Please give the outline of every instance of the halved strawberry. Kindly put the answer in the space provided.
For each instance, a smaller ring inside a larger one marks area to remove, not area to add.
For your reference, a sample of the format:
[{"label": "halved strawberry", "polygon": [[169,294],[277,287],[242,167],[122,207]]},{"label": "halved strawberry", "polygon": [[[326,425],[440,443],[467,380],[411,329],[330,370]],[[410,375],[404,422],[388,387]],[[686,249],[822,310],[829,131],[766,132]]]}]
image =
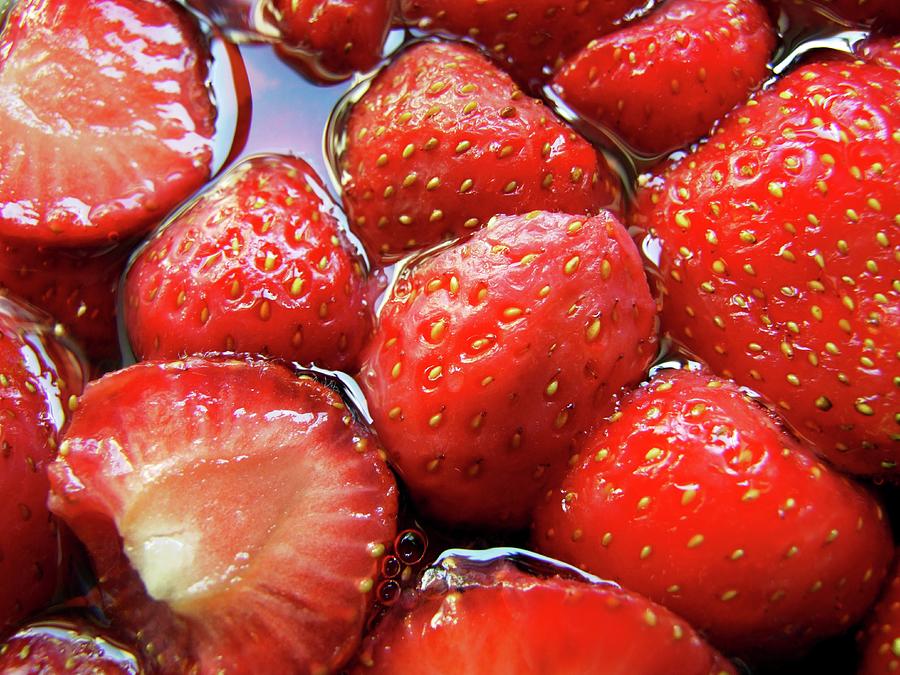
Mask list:
[{"label": "halved strawberry", "polygon": [[84,620],[67,618],[47,618],[21,627],[0,644],[0,672],[14,675],[65,673],[72,675],[137,675],[145,671],[136,654],[128,647],[102,632],[98,627]]},{"label": "halved strawberry", "polygon": [[367,349],[360,382],[379,433],[417,504],[425,513],[444,522],[474,526],[513,528],[525,525],[534,502],[562,474],[570,457],[572,440],[594,422],[596,413],[621,387],[639,380],[656,354],[655,311],[638,253],[621,224],[607,212],[588,219],[570,215],[534,212],[525,216],[499,216],[468,239],[405,268],[382,310],[376,334]]},{"label": "halved strawberry", "polygon": [[592,40],[610,32],[623,23],[626,16],[645,5],[639,0],[491,0],[400,0],[400,13],[405,22],[424,31],[474,40],[526,87],[536,86],[568,56],[576,52]]},{"label": "halved strawberry", "polygon": [[84,367],[73,352],[55,338],[49,317],[42,316],[6,296],[0,296],[0,444],[0,600],[0,636],[29,614],[46,606],[60,585],[60,565],[64,541],[46,505],[49,486],[45,468],[55,457],[59,433],[69,414],[71,399],[80,394],[86,380]]},{"label": "halved strawberry", "polygon": [[500,213],[523,213],[536,208],[586,214],[620,206],[620,181],[594,149],[537,100],[525,96],[508,77],[472,48],[456,44],[423,43],[411,47],[385,69],[353,108],[346,131],[346,149],[341,158],[344,199],[352,226],[373,256],[397,257],[406,250],[431,246],[443,238],[468,232]]},{"label": "halved strawberry", "polygon": [[121,362],[117,321],[117,288],[131,250],[129,245],[118,246],[108,250],[74,250],[0,242],[0,286],[50,313],[69,335],[75,338],[88,356],[106,370]]},{"label": "halved strawberry", "polygon": [[12,9],[0,39],[0,233],[5,237],[52,245],[96,245],[147,231],[167,212],[197,189],[209,175],[215,111],[206,83],[208,54],[201,35],[186,13],[165,0],[86,0],[48,3],[44,0],[22,0]]},{"label": "halved strawberry", "polygon": [[761,84],[768,73],[767,63],[775,45],[774,31],[764,8],[755,0],[671,0],[647,17],[612,34],[592,41],[561,68],[553,80],[553,88],[564,102],[583,118],[612,130],[634,149],[646,155],[656,155],[689,144],[709,132],[714,122],[746,98],[749,92]]},{"label": "halved strawberry", "polygon": [[842,632],[859,620],[876,597],[892,556],[892,537],[880,506],[870,493],[816,460],[813,454],[781,429],[769,413],[745,396],[737,386],[702,372],[662,371],[647,385],[622,398],[620,404],[582,447],[579,461],[535,513],[534,541],[539,550],[644,594],[683,616],[726,653],[765,658],[800,652],[816,640]]},{"label": "halved strawberry", "polygon": [[895,563],[882,595],[858,636],[862,652],[862,660],[857,675],[887,675],[897,672],[900,667],[900,560],[895,556]]},{"label": "halved strawberry", "polygon": [[663,325],[673,338],[721,373],[762,393],[796,429],[833,463],[853,473],[900,477],[900,431],[896,416],[900,403],[896,366],[900,345],[900,284],[897,273],[900,256],[900,125],[900,102],[896,96],[900,75],[897,70],[844,60],[804,66],[732,113],[707,143],[644,184],[633,221],[650,232],[654,248],[661,249],[657,285],[663,297]]},{"label": "halved strawberry", "polygon": [[165,673],[197,668],[201,672],[318,672],[338,668],[357,648],[366,612],[373,601],[372,586],[386,542],[393,541],[397,507],[394,483],[374,439],[356,423],[336,392],[311,379],[298,377],[283,366],[266,362],[191,358],[180,363],[142,363],[97,380],[87,388],[51,470],[51,509],[70,524],[92,555],[106,611]]},{"label": "halved strawberry", "polygon": [[394,0],[276,0],[269,6],[282,33],[283,45],[289,55],[298,51],[308,58],[317,75],[325,79],[343,79],[353,74],[370,70],[381,60],[384,42],[391,24]]},{"label": "halved strawberry", "polygon": [[221,350],[261,353],[336,369],[355,370],[358,354],[371,330],[371,311],[367,303],[364,264],[337,224],[338,209],[308,163],[288,156],[256,156],[233,168],[139,252],[127,274],[125,289],[125,321],[133,349],[140,359],[173,358],[186,354]]},{"label": "halved strawberry", "polygon": [[426,571],[422,590],[405,596],[364,644],[355,673],[411,673],[415,672],[508,675],[583,675],[609,675],[625,673],[645,675],[726,675],[737,672],[722,656],[709,646],[689,625],[664,608],[612,584],[593,583],[554,576],[535,576],[519,571],[501,557],[485,564],[481,551],[477,563],[448,555],[439,567]]}]

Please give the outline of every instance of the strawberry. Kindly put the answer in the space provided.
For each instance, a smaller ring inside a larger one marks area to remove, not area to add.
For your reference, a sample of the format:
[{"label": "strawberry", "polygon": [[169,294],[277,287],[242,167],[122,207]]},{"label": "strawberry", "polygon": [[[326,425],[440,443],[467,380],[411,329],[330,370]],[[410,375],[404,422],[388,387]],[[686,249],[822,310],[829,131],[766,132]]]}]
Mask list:
[{"label": "strawberry", "polygon": [[553,89],[566,104],[584,119],[612,130],[632,148],[645,155],[656,155],[686,145],[707,133],[715,121],[739,103],[764,80],[768,73],[767,63],[775,45],[774,31],[765,11],[755,0],[672,0],[645,18],[609,35],[592,41],[562,67],[553,80]]},{"label": "strawberry", "polygon": [[620,388],[639,379],[656,353],[655,310],[637,252],[620,223],[608,212],[587,219],[570,215],[534,212],[525,216],[499,216],[470,238],[406,268],[390,292],[373,339],[367,349],[360,379],[376,427],[420,510],[445,523],[494,528],[524,527],[533,503],[563,471],[570,456],[573,439],[593,422],[595,412]]},{"label": "strawberry", "polygon": [[843,26],[873,26],[896,30],[900,25],[900,7],[895,0],[765,0],[776,10],[782,10],[792,25],[811,32],[822,28],[834,30],[836,24]]},{"label": "strawberry", "polygon": [[391,23],[394,0],[275,0],[269,8],[275,15],[275,22],[281,28],[283,43],[289,54],[299,52],[313,67],[315,73],[326,80],[343,79],[358,71],[363,72],[372,69],[381,59],[383,46]]},{"label": "strawberry", "polygon": [[10,12],[0,40],[0,236],[56,246],[97,245],[149,230],[159,219],[202,184],[209,174],[215,111],[206,83],[208,54],[198,30],[186,12],[163,0],[88,0],[48,3],[43,0],[20,0]]},{"label": "strawberry", "polygon": [[872,62],[885,67],[900,71],[900,38],[890,38],[873,35],[868,39],[855,45],[854,51],[863,60]]},{"label": "strawberry", "polygon": [[858,637],[862,652],[862,662],[858,671],[858,675],[888,675],[900,669],[900,615],[900,561],[895,555],[895,563],[881,597],[866,622],[864,629],[860,631]]},{"label": "strawberry", "polygon": [[134,675],[145,672],[136,654],[130,648],[105,634],[92,624],[80,619],[49,618],[22,627],[0,644],[0,671],[7,673],[68,673],[72,675]]},{"label": "strawberry", "polygon": [[108,250],[72,250],[0,242],[0,286],[50,313],[66,332],[76,339],[87,355],[102,368],[116,365],[120,359],[119,341],[116,314],[116,295],[119,282],[131,250],[129,246],[118,246]]},{"label": "strawberry", "polygon": [[447,556],[440,567],[427,571],[423,591],[405,596],[364,645],[355,674],[419,672],[443,673],[509,675],[620,674],[669,675],[675,663],[680,675],[728,675],[737,671],[688,625],[664,608],[612,584],[593,583],[554,576],[539,577],[523,573],[501,558],[488,564]]},{"label": "strawberry", "polygon": [[358,353],[371,330],[363,263],[338,226],[339,212],[313,170],[304,161],[290,157],[270,155],[251,158],[229,172],[144,247],[135,258],[125,281],[125,321],[134,351],[140,359],[173,358],[183,354],[223,350],[262,353],[336,369],[354,369]]},{"label": "strawberry", "polygon": [[491,0],[400,0],[400,15],[407,24],[424,31],[474,40],[525,86],[535,88],[568,56],[578,51],[590,41],[615,29],[627,15],[641,8],[645,4],[637,0]]},{"label": "strawberry", "polygon": [[802,67],[731,114],[708,143],[648,181],[639,198],[634,222],[650,232],[652,246],[661,248],[657,285],[664,299],[663,326],[677,342],[706,361],[718,372],[762,393],[796,429],[833,463],[846,470],[866,475],[897,476],[900,448],[896,413],[900,406],[900,389],[893,374],[900,345],[899,289],[896,272],[900,253],[900,193],[896,189],[900,176],[900,107],[894,93],[900,80],[896,71],[869,64],[834,61]]},{"label": "strawberry", "polygon": [[702,372],[662,371],[647,385],[623,397],[618,407],[581,447],[580,457],[557,489],[550,492],[535,514],[534,542],[538,550],[625,585],[685,617],[726,653],[762,657],[796,653],[816,640],[843,631],[859,619],[876,596],[892,554],[891,535],[880,506],[871,494],[815,459],[813,454],[781,429],[772,416],[733,385]]},{"label": "strawberry", "polygon": [[338,669],[358,644],[381,552],[394,536],[397,504],[394,483],[373,440],[352,418],[337,393],[310,378],[299,378],[283,366],[254,360],[213,361],[191,358],[174,363],[145,362],[106,376],[88,386],[51,469],[51,509],[68,522],[90,551],[108,613],[164,672],[315,672]]},{"label": "strawberry", "polygon": [[619,207],[619,182],[602,157],[538,101],[525,96],[506,75],[469,47],[453,44],[421,43],[407,50],[375,79],[368,91],[352,109],[346,132],[346,150],[341,158],[344,198],[352,226],[373,256],[395,257],[408,249],[430,246],[444,237],[461,234],[479,226],[498,213],[523,213],[536,208],[588,214],[605,207]]},{"label": "strawberry", "polygon": [[0,463],[0,624],[0,636],[29,614],[44,607],[51,599],[59,584],[60,555],[64,552],[64,540],[46,506],[48,491],[46,467],[56,454],[58,434],[66,419],[70,402],[80,393],[85,381],[83,366],[74,353],[54,337],[46,316],[41,316],[8,297],[0,297]]}]

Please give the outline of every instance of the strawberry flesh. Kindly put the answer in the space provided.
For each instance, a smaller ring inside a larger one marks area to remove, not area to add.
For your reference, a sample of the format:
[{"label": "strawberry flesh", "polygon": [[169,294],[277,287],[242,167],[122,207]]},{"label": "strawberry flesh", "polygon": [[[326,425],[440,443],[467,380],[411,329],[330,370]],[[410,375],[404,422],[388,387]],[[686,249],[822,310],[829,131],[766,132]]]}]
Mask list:
[{"label": "strawberry flesh", "polygon": [[461,525],[513,528],[525,525],[533,503],[564,470],[574,438],[594,421],[595,409],[603,406],[622,386],[638,381],[656,353],[655,310],[637,251],[622,226],[609,212],[587,219],[570,215],[535,212],[525,216],[501,216],[468,239],[417,262],[403,272],[381,312],[379,326],[366,354],[361,383],[380,436],[421,510],[440,521]]},{"label": "strawberry flesh", "polygon": [[12,9],[0,39],[0,235],[17,240],[62,246],[103,244],[129,235],[145,233],[167,212],[197,189],[209,175],[215,111],[206,83],[208,54],[198,30],[184,11],[163,0],[90,0],[48,3],[41,0],[22,0]]},{"label": "strawberry flesh", "polygon": [[191,359],[175,363],[146,362],[107,376],[90,384],[61,446],[59,459],[51,469],[51,509],[68,522],[90,551],[107,612],[164,672],[197,667],[202,673],[224,670],[269,672],[333,670],[350,657],[359,641],[381,553],[394,536],[397,504],[394,484],[373,439],[352,418],[337,393],[312,379],[300,378],[283,366],[257,361]]},{"label": "strawberry flesh", "polygon": [[765,411],[733,385],[702,372],[663,371],[647,385],[624,397],[618,407],[582,446],[579,461],[535,513],[534,542],[540,551],[620,583],[677,612],[707,634],[712,643],[727,653],[763,659],[797,653],[821,638],[840,633],[861,618],[877,594],[892,556],[891,534],[880,505],[870,493],[816,460],[811,452],[785,433]]}]

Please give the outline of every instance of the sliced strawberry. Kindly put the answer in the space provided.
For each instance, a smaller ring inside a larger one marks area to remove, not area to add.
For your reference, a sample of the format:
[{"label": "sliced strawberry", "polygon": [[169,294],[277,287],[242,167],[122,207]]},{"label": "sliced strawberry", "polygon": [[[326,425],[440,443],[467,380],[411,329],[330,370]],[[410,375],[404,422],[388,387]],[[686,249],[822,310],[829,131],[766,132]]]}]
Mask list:
[{"label": "sliced strawberry", "polygon": [[637,0],[606,0],[600,1],[566,0],[413,0],[400,0],[401,16],[406,23],[424,31],[471,39],[477,42],[524,85],[532,86],[541,82],[568,56],[578,51],[590,41],[615,29],[628,14],[642,7],[644,3]]},{"label": "sliced strawberry", "polygon": [[51,517],[46,505],[48,490],[46,467],[55,456],[58,436],[69,412],[70,398],[79,395],[86,379],[84,367],[75,354],[54,338],[49,320],[5,296],[0,298],[0,452],[0,615],[0,635],[31,613],[44,607],[60,585],[59,574],[63,542],[55,520]]},{"label": "sliced strawberry", "polygon": [[762,393],[796,429],[833,463],[849,471],[870,475],[899,476],[900,446],[896,414],[900,406],[900,389],[894,376],[900,344],[900,286],[897,281],[900,240],[897,217],[900,212],[900,105],[895,94],[900,81],[897,71],[869,64],[834,61],[802,67],[728,117],[710,142],[648,182],[639,199],[634,222],[649,231],[661,250],[658,287],[664,299],[664,327],[677,341],[709,363],[718,372]]},{"label": "sliced strawberry", "polygon": [[688,144],[708,133],[714,122],[746,98],[748,93],[762,83],[768,73],[767,63],[775,45],[775,35],[765,10],[754,0],[672,0],[646,18],[605,37],[593,41],[560,69],[553,81],[553,88],[564,102],[583,118],[613,131],[635,150],[646,155],[656,155]]},{"label": "sliced strawberry", "polygon": [[282,366],[259,361],[211,361],[193,358],[178,363],[142,363],[97,380],[87,388],[51,471],[51,509],[68,522],[90,551],[105,600],[105,610],[167,673],[196,667],[201,672],[316,672],[338,668],[352,653],[359,641],[380,556],[395,534],[396,490],[373,439],[352,418],[336,392],[310,379],[299,378]]},{"label": "sliced strawberry", "polygon": [[785,433],[764,409],[746,398],[736,385],[711,377],[706,372],[663,371],[651,383],[624,397],[618,408],[581,448],[580,460],[536,512],[533,538],[539,550],[631,588],[683,615],[725,652],[760,657],[796,653],[821,638],[842,632],[860,618],[875,598],[892,556],[891,534],[878,502],[867,492],[817,460],[810,451]]},{"label": "sliced strawberry", "polygon": [[120,361],[116,300],[118,285],[131,250],[129,245],[115,247],[107,251],[83,251],[14,244],[0,241],[0,286],[50,313],[69,335],[75,338],[89,357],[103,369],[114,366]]},{"label": "sliced strawberry", "polygon": [[215,110],[205,83],[208,54],[198,31],[186,13],[164,0],[89,0],[47,3],[43,0],[22,0],[12,9],[0,39],[0,233],[5,237],[52,245],[102,244],[145,231],[204,182],[209,173]]},{"label": "sliced strawberry", "polygon": [[136,654],[128,647],[106,635],[95,626],[83,620],[73,620],[66,618],[42,620],[22,627],[0,644],[0,671],[11,674],[48,673],[65,673],[73,675],[136,675],[144,671]]},{"label": "sliced strawberry", "polygon": [[858,636],[862,651],[862,661],[857,675],[887,675],[897,672],[900,667],[900,560],[895,556],[895,562],[891,574],[880,599]]},{"label": "sliced strawberry", "polygon": [[382,59],[382,49],[391,24],[394,0],[274,0],[272,9],[276,15],[275,19],[282,32],[282,38],[289,53],[301,52],[311,63],[316,73],[324,79],[343,79],[357,72],[364,72],[373,68]]},{"label": "sliced strawberry", "polygon": [[687,624],[666,609],[611,584],[577,581],[556,576],[540,577],[520,572],[500,558],[488,565],[447,556],[440,567],[428,571],[423,592],[407,595],[364,644],[355,673],[382,673],[425,672],[421,664],[427,664],[427,672],[467,675],[489,672],[493,675],[556,675],[671,674],[676,663],[679,675],[728,675],[737,671]]},{"label": "sliced strawberry", "polygon": [[454,44],[422,43],[409,49],[379,75],[349,115],[346,150],[342,157],[344,197],[352,226],[373,255],[396,256],[406,250],[425,247],[480,226],[497,213],[523,213],[533,209],[558,210],[573,213],[595,213],[602,207],[619,207],[620,199],[619,181],[596,151],[536,100],[525,96],[506,75],[468,46]]},{"label": "sliced strawberry", "polygon": [[127,274],[125,289],[125,321],[133,348],[139,359],[174,358],[184,354],[223,350],[261,353],[332,368],[354,370],[361,347],[371,331],[371,312],[367,303],[364,264],[338,226],[338,211],[316,174],[303,160],[272,155],[252,158],[233,169],[143,248]]},{"label": "sliced strawberry", "polygon": [[608,213],[587,219],[569,215],[535,212],[526,216],[500,216],[467,240],[407,267],[389,296],[363,366],[361,383],[376,425],[392,459],[421,509],[442,522],[477,526],[515,528],[525,525],[532,505],[565,468],[574,438],[594,421],[595,411],[623,386],[639,379],[656,353],[655,310],[637,252],[622,226]]}]

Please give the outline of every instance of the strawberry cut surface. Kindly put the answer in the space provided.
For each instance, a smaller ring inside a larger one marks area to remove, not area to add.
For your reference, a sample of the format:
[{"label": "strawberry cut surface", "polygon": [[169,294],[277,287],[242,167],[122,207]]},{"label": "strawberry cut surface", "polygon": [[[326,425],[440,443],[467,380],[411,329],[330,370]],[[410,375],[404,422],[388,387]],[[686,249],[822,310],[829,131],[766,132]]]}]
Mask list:
[{"label": "strawberry cut surface", "polygon": [[840,633],[858,621],[876,596],[893,554],[891,534],[881,506],[871,493],[837,473],[782,430],[760,406],[745,398],[737,386],[703,372],[663,371],[649,383],[623,397],[617,408],[580,448],[579,460],[535,512],[534,543],[538,550],[639,592],[683,616],[726,653],[761,659],[795,654],[822,638]]},{"label": "strawberry cut surface", "polygon": [[104,609],[166,671],[197,666],[201,672],[290,669],[305,672],[336,668],[351,655],[360,638],[381,553],[394,535],[397,504],[394,484],[373,439],[355,423],[337,393],[314,380],[299,377],[281,365],[253,361],[194,359],[170,364],[147,362],[102,378],[88,387],[51,472],[51,508],[68,522],[90,552],[104,598]]},{"label": "strawberry cut surface", "polygon": [[338,225],[339,212],[318,177],[305,161],[287,156],[267,155],[253,157],[233,168],[139,252],[127,274],[125,288],[125,320],[132,346],[139,359],[176,358],[183,354],[222,350],[260,353],[336,369],[355,370],[361,348],[371,332],[371,311],[368,305],[364,263]]},{"label": "strawberry cut surface", "polygon": [[856,474],[887,477],[900,476],[900,389],[897,385],[897,354],[900,349],[900,284],[897,273],[900,262],[900,169],[900,105],[896,96],[899,71],[866,63],[834,60],[802,66],[728,116],[715,135],[695,152],[645,181],[632,221],[650,233],[651,243],[660,250],[658,289],[663,301],[663,329],[688,351],[700,357],[717,371],[763,394],[792,426],[834,464]]},{"label": "strawberry cut surface", "polygon": [[536,208],[586,214],[621,206],[619,178],[611,171],[604,158],[538,100],[526,96],[508,76],[472,48],[461,44],[422,43],[409,48],[380,73],[364,96],[354,105],[346,130],[346,151],[342,154],[343,194],[351,225],[373,256],[397,257],[405,251],[428,247],[447,237],[468,233],[500,213],[523,213]]},{"label": "strawberry cut surface", "polygon": [[96,244],[147,231],[167,212],[197,189],[209,175],[215,111],[206,83],[208,54],[199,31],[185,12],[164,0],[85,0],[77,2],[21,1],[12,9],[0,39],[0,234],[6,237],[53,245]]},{"label": "strawberry cut surface", "polygon": [[534,212],[525,216],[500,216],[472,236],[405,269],[382,310],[376,334],[366,353],[360,381],[381,438],[420,508],[435,518],[457,524],[514,528],[526,524],[532,503],[563,470],[571,453],[570,442],[593,422],[595,409],[604,406],[621,387],[637,381],[656,354],[655,310],[637,252],[620,223],[609,212],[587,219],[571,215]]}]

